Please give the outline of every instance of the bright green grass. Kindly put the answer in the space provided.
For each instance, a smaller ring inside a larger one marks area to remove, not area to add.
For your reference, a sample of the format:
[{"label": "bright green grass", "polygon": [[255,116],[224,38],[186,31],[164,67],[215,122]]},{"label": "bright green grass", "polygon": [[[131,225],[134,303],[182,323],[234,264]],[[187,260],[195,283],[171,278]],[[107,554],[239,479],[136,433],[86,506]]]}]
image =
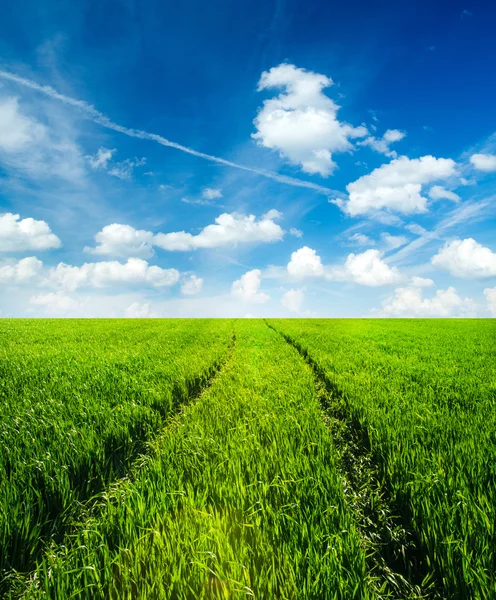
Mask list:
[{"label": "bright green grass", "polygon": [[238,322],[233,357],[198,403],[188,406],[164,431],[153,445],[154,453],[131,482],[122,482],[104,496],[93,518],[88,519],[66,549],[54,548],[39,568],[36,581],[28,591],[27,597],[67,598],[76,593],[86,598],[225,598],[244,597],[290,599],[370,598],[371,594],[360,541],[347,510],[340,480],[335,469],[333,444],[323,420],[310,370],[290,346],[262,323]]},{"label": "bright green grass", "polygon": [[193,321],[45,321],[28,320],[24,321],[2,321],[0,329],[0,573],[12,567],[20,571],[29,568],[46,538],[61,532],[78,502],[92,495],[118,476],[125,473],[131,459],[142,450],[147,439],[161,427],[166,417],[204,382],[227,356],[232,328],[231,322]]},{"label": "bright green grass", "polygon": [[[496,321],[455,321],[273,320],[268,323],[292,342],[259,321],[0,321],[0,555],[4,569],[17,564],[22,572],[39,560],[32,574],[9,574],[11,597],[148,599],[245,598],[307,600],[379,598],[387,587],[365,557],[372,549],[354,522],[353,501],[320,399],[318,376],[326,378],[331,393],[332,413],[342,419],[342,426],[355,428],[366,441],[398,517],[415,528],[429,578],[443,598],[495,599],[496,545]],[[317,365],[313,372],[299,353],[306,352]],[[198,394],[220,365],[210,387]]]},{"label": "bright green grass", "polygon": [[307,321],[279,320],[270,323],[297,342],[322,369],[327,377],[343,396],[343,412],[366,432],[375,459],[395,503],[412,524],[421,541],[431,575],[446,598],[496,598],[496,321],[456,320],[352,321],[318,320]]}]

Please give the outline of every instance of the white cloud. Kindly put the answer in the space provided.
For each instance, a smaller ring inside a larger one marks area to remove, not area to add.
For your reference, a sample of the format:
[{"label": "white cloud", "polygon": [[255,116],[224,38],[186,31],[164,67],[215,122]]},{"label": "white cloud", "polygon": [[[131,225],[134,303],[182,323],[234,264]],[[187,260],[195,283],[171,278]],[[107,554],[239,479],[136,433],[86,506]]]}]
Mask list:
[{"label": "white cloud", "polygon": [[351,236],[347,239],[351,242],[360,245],[374,245],[374,242],[367,235],[360,233],[356,233]]},{"label": "white cloud", "polygon": [[117,162],[110,164],[114,154],[116,153],[116,149],[111,149],[100,147],[95,155],[91,155],[86,157],[92,169],[101,169],[106,171],[110,175],[125,180],[131,179],[134,168],[145,165],[146,163],[146,158],[134,158],[134,160],[128,159],[121,162]]},{"label": "white cloud", "polygon": [[409,240],[404,236],[395,236],[388,233],[381,233],[381,239],[387,250],[392,250],[400,247],[406,244]]},{"label": "white cloud", "polygon": [[301,313],[302,306],[304,299],[304,293],[302,289],[292,289],[284,293],[281,300],[281,305],[285,308],[291,312],[297,313]]},{"label": "white cloud", "polygon": [[432,298],[423,298],[423,290],[419,287],[410,286],[395,289],[394,295],[385,300],[382,309],[384,316],[397,317],[442,317],[465,316],[474,316],[476,312],[476,307],[472,299],[460,297],[454,287],[450,287],[445,290],[437,290],[435,294]]},{"label": "white cloud", "polygon": [[459,202],[461,198],[457,194],[449,190],[447,190],[443,187],[438,185],[434,185],[429,191],[429,197],[434,200],[446,199],[450,200],[454,202]]},{"label": "white cloud", "polygon": [[96,248],[85,247],[84,251],[92,254],[101,255],[110,255],[120,257],[132,257],[147,258],[153,256],[154,252],[152,246],[154,236],[153,233],[145,230],[137,230],[128,225],[115,223],[106,226],[94,236],[97,243]]},{"label": "white cloud", "polygon": [[492,315],[496,318],[496,288],[487,288],[485,289],[484,290],[484,294],[487,300],[487,306],[490,313]]},{"label": "white cloud", "polygon": [[434,286],[434,282],[432,279],[428,278],[424,278],[417,276],[412,276],[410,285],[414,287],[418,287],[420,288],[425,287],[429,287]]},{"label": "white cloud", "polygon": [[273,220],[283,215],[277,211],[271,210],[258,221],[254,215],[245,215],[234,213],[224,213],[215,219],[215,224],[206,226],[197,236],[183,231],[164,234],[160,233],[155,236],[153,244],[166,250],[175,251],[187,251],[202,248],[215,248],[231,244],[260,242],[265,243],[280,241],[283,237],[283,229]]},{"label": "white cloud", "polygon": [[202,190],[202,196],[207,199],[210,200],[217,199],[222,197],[222,192],[220,189],[214,188],[209,188],[207,187]]},{"label": "white cloud", "polygon": [[346,201],[336,200],[334,202],[352,216],[383,210],[391,210],[406,214],[427,212],[427,199],[421,195],[422,186],[437,180],[447,179],[456,173],[456,164],[453,160],[426,156],[416,159],[410,159],[406,156],[402,156],[376,169],[370,173],[347,185],[349,196]]},{"label": "white cloud", "polygon": [[400,279],[400,273],[395,267],[391,268],[381,258],[383,253],[375,249],[369,249],[360,254],[349,254],[343,267],[333,267],[328,274],[329,279],[338,280],[351,281],[361,285],[374,287],[394,283]]},{"label": "white cloud", "polygon": [[259,145],[278,151],[281,156],[289,160],[292,164],[301,165],[302,170],[308,173],[328,176],[336,168],[331,154],[338,152],[348,152],[354,149],[350,139],[366,136],[367,132],[365,126],[355,127],[337,120],[338,105],[322,92],[334,82],[324,75],[298,68],[291,64],[281,64],[262,73],[258,86],[259,91],[281,87],[284,91],[277,96],[265,101],[254,122],[257,132],[251,135]]},{"label": "white cloud", "polygon": [[46,134],[46,128],[35,120],[21,113],[17,97],[4,97],[0,99],[0,150],[7,152],[15,152],[20,151],[29,145],[44,138]]},{"label": "white cloud", "polygon": [[255,269],[244,274],[240,279],[233,282],[231,294],[247,302],[263,303],[269,300],[271,297],[264,293],[259,291],[261,284],[261,270]]},{"label": "white cloud", "polygon": [[488,154],[475,154],[470,157],[470,161],[474,168],[486,172],[492,172],[496,171],[496,155]]},{"label": "white cloud", "polygon": [[41,294],[31,297],[29,301],[32,305],[44,306],[48,313],[57,313],[55,314],[65,313],[77,310],[83,307],[81,303],[59,291],[59,292],[53,292]]},{"label": "white cloud", "polygon": [[87,156],[88,161],[92,169],[97,169],[101,168],[105,170],[107,169],[108,163],[112,158],[113,155],[116,151],[116,149],[109,149],[102,147],[100,147],[95,155]]},{"label": "white cloud", "polygon": [[28,257],[17,261],[6,264],[0,266],[0,284],[12,284],[25,283],[31,281],[39,276],[43,267],[43,263],[35,257]]},{"label": "white cloud", "polygon": [[296,228],[292,227],[289,231],[290,235],[291,235],[297,238],[302,238],[303,234],[304,233],[300,230]]},{"label": "white cloud", "polygon": [[200,278],[192,274],[187,280],[185,280],[181,287],[181,294],[190,296],[198,294],[202,290],[204,281],[203,278]]},{"label": "white cloud", "polygon": [[28,250],[44,250],[52,248],[59,248],[61,245],[61,241],[56,235],[52,233],[48,224],[44,221],[40,221],[29,218],[21,219],[19,214],[6,213],[0,216],[0,252],[20,252]]},{"label": "white cloud", "polygon": [[125,318],[156,318],[159,316],[150,309],[150,305],[148,303],[144,303],[134,302],[126,308],[124,312]]},{"label": "white cloud", "polygon": [[406,133],[395,129],[387,130],[381,138],[377,138],[373,136],[369,136],[364,140],[357,143],[357,145],[368,146],[374,150],[387,156],[393,158],[397,158],[397,152],[389,148],[390,144],[402,140],[406,135]]},{"label": "white cloud", "polygon": [[144,157],[140,159],[136,158],[133,160],[129,159],[125,159],[124,161],[115,163],[112,167],[107,170],[108,174],[116,177],[123,180],[130,180],[132,176],[135,167],[142,166],[146,164],[146,159]]},{"label": "white cloud", "polygon": [[219,157],[200,152],[167,139],[157,134],[125,127],[114,122],[107,116],[99,111],[92,105],[84,101],[67,96],[48,86],[40,85],[34,81],[0,69],[0,78],[13,82],[26,88],[40,93],[69,107],[76,107],[85,114],[87,118],[101,126],[133,138],[152,141],[163,146],[172,148],[203,159],[209,161],[259,175],[279,182],[288,185],[316,190],[320,193],[330,194],[334,191],[314,183],[266,170],[232,162]]},{"label": "white cloud", "polygon": [[324,275],[324,268],[322,264],[320,256],[316,252],[316,251],[306,246],[305,246],[291,254],[291,259],[287,266],[287,271],[290,276],[301,278],[302,277],[320,277]]},{"label": "white cloud", "polygon": [[79,267],[60,263],[49,271],[48,283],[59,285],[66,289],[74,290],[80,287],[89,287],[100,288],[115,285],[131,285],[140,284],[161,287],[171,286],[177,283],[179,279],[179,272],[175,269],[163,269],[157,266],[151,266],[144,260],[137,258],[129,258],[127,262],[123,264],[116,261],[90,263],[86,263]]},{"label": "white cloud", "polygon": [[482,278],[496,276],[496,254],[490,249],[479,244],[472,238],[468,238],[463,240],[456,240],[446,243],[431,260],[432,264],[448,271],[455,276],[465,278]]},{"label": "white cloud", "polygon": [[[74,140],[74,128],[67,125],[61,110],[56,116],[47,113],[43,115],[44,119],[48,124],[43,124],[31,114],[27,114],[25,104],[21,105],[16,97],[0,97],[0,164],[9,169],[20,171],[26,176],[39,179],[54,176],[74,182],[80,182],[84,175],[84,161],[78,145]],[[44,110],[43,104],[38,104],[33,108],[37,111]]]}]

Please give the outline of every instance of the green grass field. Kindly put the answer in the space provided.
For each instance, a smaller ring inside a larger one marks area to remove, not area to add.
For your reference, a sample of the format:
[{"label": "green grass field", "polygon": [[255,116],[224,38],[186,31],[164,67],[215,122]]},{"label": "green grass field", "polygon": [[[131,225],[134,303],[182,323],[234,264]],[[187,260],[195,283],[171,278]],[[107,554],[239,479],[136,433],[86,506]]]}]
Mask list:
[{"label": "green grass field", "polygon": [[301,600],[405,598],[496,599],[496,321],[470,320],[44,320],[3,321],[0,326],[0,591],[6,598],[161,599],[251,598]]}]

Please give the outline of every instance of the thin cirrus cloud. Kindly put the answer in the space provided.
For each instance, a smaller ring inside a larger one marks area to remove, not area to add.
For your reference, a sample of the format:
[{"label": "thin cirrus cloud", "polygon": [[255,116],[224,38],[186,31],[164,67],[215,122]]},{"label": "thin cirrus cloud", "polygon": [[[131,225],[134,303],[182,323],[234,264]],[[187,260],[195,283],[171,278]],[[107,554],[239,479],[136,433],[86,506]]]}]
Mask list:
[{"label": "thin cirrus cloud", "polygon": [[354,127],[348,123],[340,122],[337,117],[339,106],[330,98],[324,94],[323,90],[333,85],[333,81],[325,75],[299,68],[292,64],[283,63],[262,73],[257,90],[282,89],[280,94],[265,101],[254,122],[257,131],[252,136],[260,146],[274,150],[291,163],[300,166],[303,171],[310,174],[318,174],[327,178],[336,167],[332,154],[339,152],[350,152],[353,148],[352,139],[363,137],[369,133],[364,126]]},{"label": "thin cirrus cloud", "polygon": [[[44,114],[45,120],[51,121],[51,127],[46,126],[28,111],[26,106],[21,104],[16,96],[0,96],[0,160],[4,168],[34,179],[43,179],[49,177],[55,177],[75,183],[81,182],[84,177],[84,159],[77,144],[74,139],[74,133],[71,128],[66,126],[63,116],[59,115],[56,119]],[[42,110],[40,106],[36,110]]]},{"label": "thin cirrus cloud", "polygon": [[348,196],[346,200],[337,199],[332,201],[352,217],[385,210],[405,214],[422,213],[427,212],[427,199],[421,194],[423,186],[436,181],[448,179],[456,174],[456,163],[452,159],[436,158],[432,156],[424,156],[413,160],[404,155],[386,164],[382,165],[370,173],[347,185]]},{"label": "thin cirrus cloud", "polygon": [[463,240],[454,240],[445,244],[431,260],[432,264],[449,272],[456,277],[474,279],[492,277],[496,276],[496,253],[489,248],[478,243],[472,238],[468,238]]},{"label": "thin cirrus cloud", "polygon": [[61,241],[51,230],[49,226],[45,221],[28,218],[21,219],[19,214],[6,213],[0,216],[0,252],[21,252],[26,251],[55,249],[61,247]]},{"label": "thin cirrus cloud", "polygon": [[116,123],[89,103],[60,93],[50,86],[40,85],[34,81],[0,69],[0,78],[43,94],[68,106],[74,107],[82,113],[86,118],[103,127],[130,137],[152,141],[163,146],[169,147],[200,158],[237,169],[253,173],[279,182],[283,184],[310,189],[323,194],[336,193],[335,190],[310,182],[266,170],[237,163],[218,157],[194,150],[194,149],[169,140],[162,136],[141,130],[125,127]]}]

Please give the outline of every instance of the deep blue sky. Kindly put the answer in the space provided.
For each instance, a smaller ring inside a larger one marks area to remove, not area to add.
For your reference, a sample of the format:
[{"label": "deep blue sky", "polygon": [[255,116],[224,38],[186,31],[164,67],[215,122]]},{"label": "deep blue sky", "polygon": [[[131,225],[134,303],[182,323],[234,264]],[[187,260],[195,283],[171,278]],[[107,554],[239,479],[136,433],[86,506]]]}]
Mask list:
[{"label": "deep blue sky", "polygon": [[[5,2],[0,23],[0,69],[24,80],[0,79],[0,213],[11,213],[0,226],[0,285],[3,289],[1,315],[222,315],[226,314],[356,316],[375,314],[427,316],[490,315],[496,302],[496,254],[494,203],[496,132],[496,4],[488,2],[362,2],[330,3],[309,1],[241,2],[84,1]],[[199,152],[328,188],[328,192],[292,185],[105,128],[87,112],[31,87],[30,83],[52,86],[61,95],[89,103],[119,126],[158,135]],[[150,241],[152,235],[183,231],[196,235],[223,213],[234,215],[236,227],[249,215],[255,215],[255,229],[241,239],[234,232],[180,251]],[[286,124],[275,125],[263,103],[290,91],[287,86],[308,76],[332,78],[333,84],[310,96],[293,96],[298,107],[281,105],[287,119],[300,119],[288,142]],[[312,132],[310,118],[323,109],[331,122],[363,129],[362,134],[347,134],[348,148],[339,148],[333,133]],[[96,253],[94,236],[111,224],[127,225],[127,236]],[[381,185],[367,179],[354,198],[346,186],[390,162]],[[145,273],[148,266],[179,271],[177,283],[159,284]],[[264,71],[280,78],[282,64],[294,69],[278,87],[256,88]],[[19,260],[33,256],[44,263],[30,277],[16,275]],[[43,222],[60,241],[33,240],[41,225],[20,225],[27,217]],[[383,149],[372,146],[388,129],[403,133],[404,138]],[[81,269],[79,284],[55,272],[60,262]],[[123,266],[130,257],[148,261],[144,271],[130,276]],[[272,230],[262,235],[257,224],[271,208],[282,214],[265,218]],[[139,230],[146,246],[133,255],[132,230]],[[414,162],[421,157],[433,157],[428,175]],[[326,96],[341,107],[337,113],[321,108]],[[255,140],[259,110],[268,125]],[[319,153],[324,146],[331,151],[334,170]],[[304,158],[316,152],[318,166],[306,167]],[[99,149],[114,153],[97,165]],[[288,267],[292,253],[306,249],[295,257],[296,271]],[[422,288],[413,276],[433,280]],[[218,190],[210,199],[204,189]],[[405,188],[413,195],[401,200]]]}]

